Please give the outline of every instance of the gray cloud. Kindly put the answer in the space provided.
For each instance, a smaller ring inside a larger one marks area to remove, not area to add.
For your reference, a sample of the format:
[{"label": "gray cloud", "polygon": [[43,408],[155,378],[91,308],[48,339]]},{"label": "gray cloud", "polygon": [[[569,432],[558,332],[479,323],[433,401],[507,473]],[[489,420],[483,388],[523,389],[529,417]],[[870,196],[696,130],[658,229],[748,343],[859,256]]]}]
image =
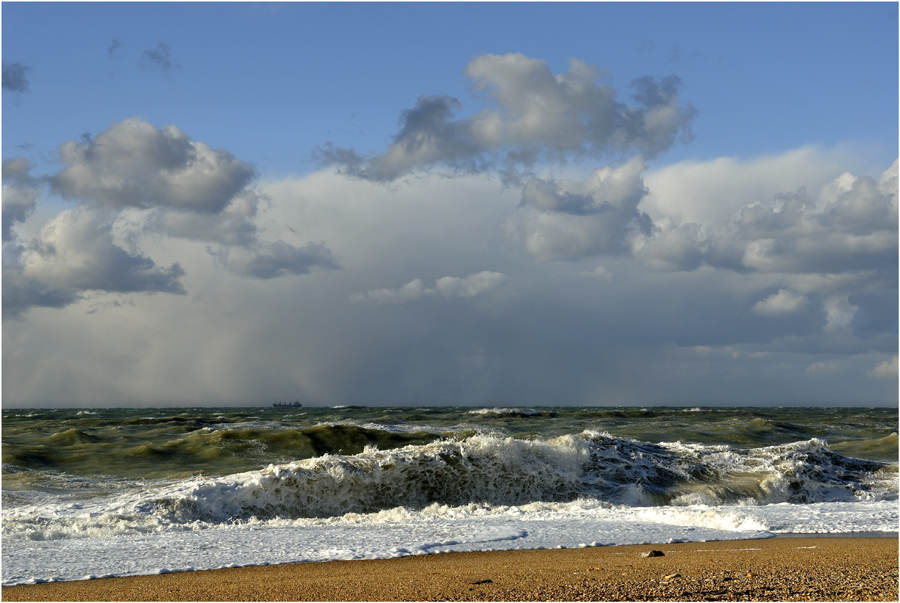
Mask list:
[{"label": "gray cloud", "polygon": [[640,210],[642,203],[656,194],[645,187],[642,174],[646,166],[637,158],[621,166],[596,170],[589,180],[556,182],[533,179],[524,187],[518,210],[505,221],[505,232],[521,243],[535,259],[576,261],[593,257],[630,257],[649,270],[660,272],[686,272],[704,268],[767,276],[770,283],[745,309],[761,319],[776,322],[783,331],[787,328],[782,317],[829,334],[854,333],[861,338],[879,337],[884,330],[885,296],[896,295],[898,240],[898,196],[897,161],[878,178],[844,173],[813,195],[804,188],[746,205],[727,219],[708,224],[675,221],[658,213],[655,221]]},{"label": "gray cloud", "polygon": [[181,67],[175,60],[172,55],[170,46],[163,42],[158,42],[155,48],[148,49],[143,52],[140,64],[142,68],[146,69],[152,67],[158,68],[164,76],[168,76],[174,71]]},{"label": "gray cloud", "polygon": [[652,192],[644,186],[642,174],[646,166],[637,158],[616,168],[600,168],[588,180],[551,182],[533,179],[523,188],[520,212],[510,220],[510,232],[519,231],[530,251],[539,259],[572,258],[624,250],[653,270],[694,270],[702,264],[739,271],[791,274],[835,274],[875,271],[879,273],[896,271],[898,240],[898,165],[897,161],[877,179],[845,173],[813,195],[804,188],[744,206],[730,220],[716,224],[678,223],[665,217],[653,221],[638,207]]},{"label": "gray cloud", "polygon": [[635,147],[647,157],[654,157],[672,146],[676,141],[688,142],[694,138],[690,127],[691,122],[697,115],[697,110],[691,106],[677,107],[678,93],[682,81],[676,76],[668,76],[660,80],[647,76],[632,81],[632,86],[635,90],[634,98],[637,102],[637,107],[624,109],[622,113],[622,122],[616,133],[618,147],[626,148]]},{"label": "gray cloud", "polygon": [[33,213],[36,206],[36,200],[41,191],[41,187],[36,179],[30,176],[31,163],[27,160],[22,158],[13,158],[2,161],[2,177],[3,181],[2,196],[2,242],[12,241],[12,227],[17,223],[23,222]]},{"label": "gray cloud", "polygon": [[729,243],[743,249],[740,261],[742,266],[753,270],[795,273],[836,273],[870,270],[896,269],[897,243],[897,161],[877,181],[867,176],[856,177],[846,172],[818,196],[812,196],[804,189],[776,197],[772,202],[744,208],[735,222],[735,232]]},{"label": "gray cloud", "polygon": [[322,163],[338,165],[345,174],[378,182],[390,182],[409,174],[439,166],[465,172],[499,170],[508,182],[518,181],[522,168],[529,168],[541,159],[564,163],[568,158],[599,157],[609,154],[638,152],[649,158],[665,150],[677,140],[690,138],[690,123],[697,112],[689,106],[679,106],[677,90],[681,82],[673,76],[658,82],[650,77],[633,81],[636,104],[631,107],[615,100],[616,90],[596,82],[601,74],[597,68],[577,59],[570,59],[568,72],[554,75],[546,62],[515,53],[503,55],[481,55],[467,65],[465,75],[472,80],[473,89],[484,96],[484,108],[466,118],[456,118],[454,113],[461,106],[457,99],[444,95],[420,97],[414,108],[402,112],[401,128],[385,152],[364,157],[352,149],[338,148],[330,143],[315,151]]},{"label": "gray cloud", "polygon": [[[435,175],[395,189],[325,171],[307,176],[260,183],[260,194],[272,198],[253,220],[261,232],[297,244],[287,227],[340,251],[341,271],[314,270],[306,277],[243,281],[192,242],[142,234],[139,252],[164,267],[180,259],[190,296],[94,295],[47,318],[43,313],[4,325],[6,342],[17,350],[5,360],[8,370],[41,377],[5,381],[4,398],[34,405],[56,396],[75,403],[115,404],[126,398],[149,404],[166,398],[192,404],[247,404],[247,400],[302,395],[314,404],[741,404],[888,404],[896,401],[897,379],[887,378],[897,347],[896,279],[883,271],[799,274],[752,270],[735,261],[714,266],[698,243],[735,235],[739,207],[722,212],[727,221],[683,222],[654,215],[654,232],[632,240],[649,240],[666,233],[666,249],[679,249],[677,233],[702,253],[699,269],[678,270],[678,264],[646,270],[645,258],[619,250],[560,257],[563,261],[537,261],[496,229],[510,216],[592,223],[612,213],[545,211],[521,202],[521,194],[492,177]],[[786,288],[807,300],[793,312],[761,314],[753,308]],[[487,267],[506,276],[501,286],[467,298],[472,273]],[[647,185],[638,210],[654,195],[664,199],[676,191],[655,181],[653,168],[622,181]],[[546,180],[562,192],[589,196],[588,179]],[[89,317],[84,314],[101,303],[130,298],[136,305],[100,309]],[[811,200],[833,199],[816,182],[808,187]],[[125,215],[139,210],[126,210],[113,230],[119,242]],[[381,304],[371,292],[384,288]],[[767,195],[750,195],[764,204]]]},{"label": "gray cloud", "polygon": [[147,217],[146,226],[149,230],[163,232],[169,236],[197,241],[217,243],[224,246],[251,246],[257,242],[258,229],[254,221],[258,211],[259,197],[254,190],[243,190],[233,197],[219,212],[213,213],[186,211],[168,208],[154,208]]},{"label": "gray cloud", "polygon": [[635,237],[649,234],[653,227],[652,219],[637,208],[647,192],[641,176],[646,167],[641,157],[635,157],[620,166],[599,168],[585,181],[562,180],[557,182],[531,179],[522,190],[520,210],[505,223],[507,231],[523,241],[531,254],[538,259],[571,259],[608,253],[629,254]]},{"label": "gray cloud", "polygon": [[217,259],[232,272],[240,276],[259,279],[270,279],[287,275],[302,275],[309,274],[313,268],[326,269],[337,269],[341,267],[329,249],[322,244],[308,243],[303,247],[297,248],[280,240],[272,243],[261,242],[250,248],[221,248],[215,251],[209,250]]},{"label": "gray cloud", "polygon": [[[255,168],[226,151],[194,141],[175,126],[158,127],[138,119],[126,119],[95,136],[62,144],[59,157],[66,166],[47,180],[53,193],[79,202],[75,209],[60,213],[43,227],[39,236],[23,247],[15,243],[12,228],[33,213],[42,185],[28,175],[30,164],[21,158],[4,161],[3,214],[5,317],[20,316],[32,306],[62,307],[82,299],[85,291],[185,293],[180,263],[162,269],[138,250],[141,233],[212,244],[208,249],[218,265],[241,277],[259,279],[308,274],[314,268],[333,270],[341,267],[329,249],[322,244],[311,243],[298,247],[282,241],[260,240],[256,221],[262,197],[251,185],[256,176]],[[130,252],[113,242],[113,226],[119,224],[118,236],[129,243]]]},{"label": "gray cloud", "polygon": [[158,128],[139,119],[134,118],[112,123],[112,127],[93,138],[81,142],[69,141],[61,146],[60,160],[69,165],[50,180],[54,192],[68,199],[90,200],[116,208],[135,207],[144,209],[158,207],[201,213],[216,213],[222,211],[238,193],[242,192],[257,175],[253,165],[237,159],[225,149],[213,149],[201,142],[195,142],[173,125]]},{"label": "gray cloud", "polygon": [[162,293],[185,294],[180,278],[185,274],[177,262],[168,268],[158,267],[149,257],[130,253],[114,243],[112,231],[114,215],[107,211],[101,211],[81,205],[71,210],[63,211],[44,225],[39,234],[27,247],[4,244],[3,307],[5,318],[18,317],[33,306],[61,307],[77,301],[87,291]]},{"label": "gray cloud", "polygon": [[31,68],[18,62],[9,64],[4,62],[2,65],[2,89],[8,91],[25,93],[30,92],[29,85],[29,81],[27,75]]},{"label": "gray cloud", "polygon": [[110,58],[116,57],[120,48],[121,48],[122,44],[117,38],[113,38],[110,45],[108,49],[108,54]]},{"label": "gray cloud", "polygon": [[283,242],[270,243],[259,240],[255,222],[261,197],[250,185],[257,175],[253,165],[237,159],[225,149],[213,149],[201,142],[195,142],[175,126],[157,127],[138,119],[128,119],[116,123],[94,138],[79,142],[67,142],[61,147],[60,158],[69,165],[51,179],[52,190],[63,197],[93,202],[119,210],[134,208],[148,211],[144,224],[147,229],[174,237],[219,245],[212,252],[222,266],[241,276],[266,279],[292,274],[307,274],[312,267],[334,269],[339,266],[328,249],[320,245],[295,247]]},{"label": "gray cloud", "polygon": [[344,173],[351,176],[379,182],[390,182],[407,174],[418,168],[438,164],[462,171],[476,171],[482,167],[479,157],[482,153],[481,147],[469,137],[466,123],[452,120],[453,114],[460,105],[458,100],[445,95],[420,97],[412,109],[404,110],[401,116],[401,130],[394,137],[388,151],[382,155],[366,158],[359,155],[352,149],[335,148],[331,143],[317,151],[319,159],[324,163],[342,165]]}]

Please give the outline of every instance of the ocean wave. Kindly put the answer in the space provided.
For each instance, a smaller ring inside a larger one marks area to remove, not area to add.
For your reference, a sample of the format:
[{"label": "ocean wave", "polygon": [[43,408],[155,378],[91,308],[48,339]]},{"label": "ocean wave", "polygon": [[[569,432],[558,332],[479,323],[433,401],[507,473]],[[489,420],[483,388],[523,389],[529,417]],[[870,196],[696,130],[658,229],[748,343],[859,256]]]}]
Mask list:
[{"label": "ocean wave", "polygon": [[830,450],[823,441],[813,439],[785,445],[748,449],[678,443],[652,443],[613,436],[604,432],[586,432],[549,439],[520,439],[482,433],[462,439],[442,439],[385,450],[368,445],[357,454],[329,454],[222,477],[171,481],[92,502],[69,503],[52,508],[23,507],[4,512],[3,537],[60,538],[106,530],[143,533],[180,526],[192,529],[245,522],[343,517],[349,514],[370,514],[398,508],[420,510],[433,506],[463,508],[473,505],[491,508],[584,501],[636,508],[673,508],[702,505],[762,505],[778,503],[804,504],[825,502],[897,500],[897,465],[857,459]]},{"label": "ocean wave", "polygon": [[524,418],[531,417],[540,417],[543,413],[534,409],[530,409],[503,407],[495,407],[493,408],[485,408],[468,411],[470,415],[495,416],[503,416]]}]

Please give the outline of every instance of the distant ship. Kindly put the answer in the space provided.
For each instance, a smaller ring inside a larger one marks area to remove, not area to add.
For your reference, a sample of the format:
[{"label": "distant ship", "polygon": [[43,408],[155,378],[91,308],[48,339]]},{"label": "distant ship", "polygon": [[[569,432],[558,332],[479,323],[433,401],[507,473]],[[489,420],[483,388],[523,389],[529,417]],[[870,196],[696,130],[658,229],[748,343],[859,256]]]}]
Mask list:
[{"label": "distant ship", "polygon": [[272,407],[281,408],[297,408],[302,407],[302,404],[298,401],[294,402],[275,402]]}]

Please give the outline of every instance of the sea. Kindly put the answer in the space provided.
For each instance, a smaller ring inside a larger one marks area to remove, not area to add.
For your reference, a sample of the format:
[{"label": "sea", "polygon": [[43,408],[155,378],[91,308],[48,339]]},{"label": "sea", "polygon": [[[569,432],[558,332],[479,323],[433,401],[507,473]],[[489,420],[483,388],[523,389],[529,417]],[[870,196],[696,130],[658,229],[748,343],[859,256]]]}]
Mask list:
[{"label": "sea", "polygon": [[458,551],[565,548],[769,538],[794,534],[894,534],[898,531],[898,409],[892,408],[520,407],[267,407],[233,408],[11,409],[2,410],[2,585],[9,585],[281,563],[384,558]]}]

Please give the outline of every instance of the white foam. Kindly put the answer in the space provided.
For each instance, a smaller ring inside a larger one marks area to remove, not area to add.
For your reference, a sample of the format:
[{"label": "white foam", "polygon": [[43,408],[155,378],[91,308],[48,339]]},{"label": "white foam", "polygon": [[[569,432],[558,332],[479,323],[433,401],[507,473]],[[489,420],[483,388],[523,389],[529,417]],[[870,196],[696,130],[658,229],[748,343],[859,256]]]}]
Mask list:
[{"label": "white foam", "polygon": [[587,500],[565,503],[536,503],[518,506],[467,505],[460,507],[433,505],[420,511],[399,508],[366,515],[352,515],[336,518],[259,521],[187,531],[170,531],[154,534],[36,542],[24,541],[3,548],[3,585],[52,580],[75,580],[89,576],[142,574],[289,562],[384,558],[440,552],[584,547],[588,546],[722,540],[769,537],[775,532],[815,532],[828,533],[895,530],[898,523],[897,504],[886,501],[805,505],[787,504],[731,507],[649,508],[614,507]]},{"label": "white foam", "polygon": [[109,495],[98,481],[89,491],[73,489],[64,494],[21,497],[3,508],[3,584],[82,579],[87,576],[142,574],[267,563],[377,558],[450,551],[569,547],[766,537],[781,532],[829,533],[895,531],[898,525],[896,466],[862,461],[833,453],[819,440],[746,450],[678,443],[652,444],[595,431],[553,438],[528,440],[483,433],[461,440],[445,440],[390,450],[368,449],[353,456],[329,455],[217,478],[110,484]]}]

